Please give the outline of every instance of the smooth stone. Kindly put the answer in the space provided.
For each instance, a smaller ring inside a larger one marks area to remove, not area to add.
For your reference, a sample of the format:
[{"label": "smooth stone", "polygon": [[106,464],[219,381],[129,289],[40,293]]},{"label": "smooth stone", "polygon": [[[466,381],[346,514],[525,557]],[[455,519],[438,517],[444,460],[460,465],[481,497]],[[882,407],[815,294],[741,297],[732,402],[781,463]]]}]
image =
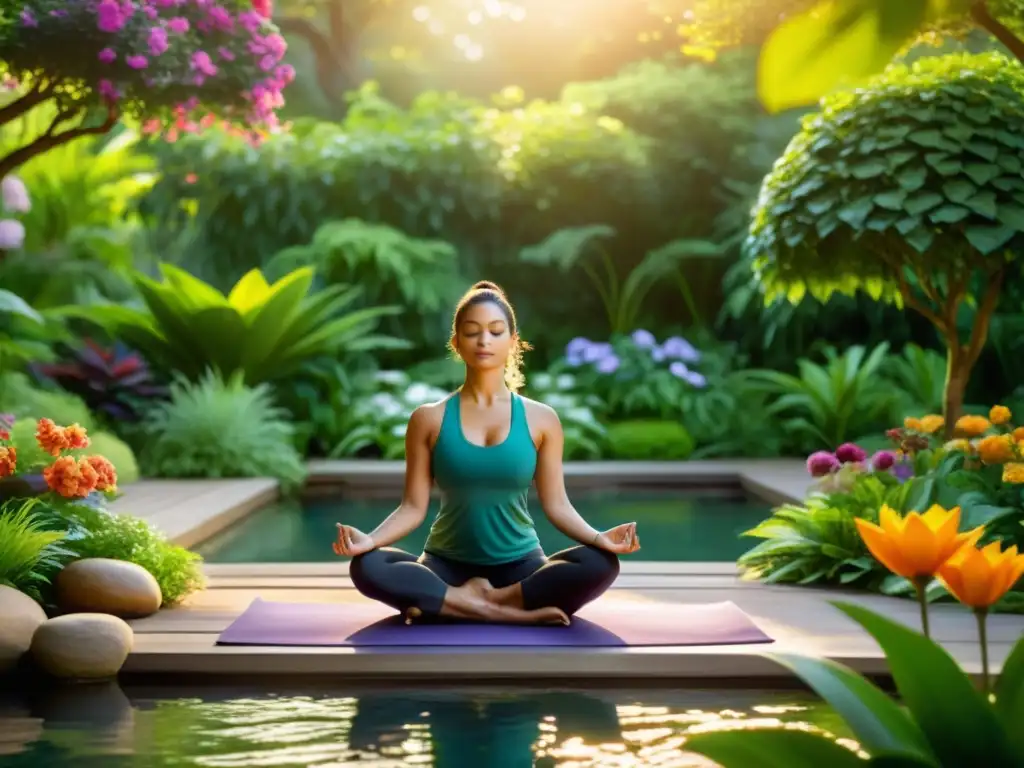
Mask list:
[{"label": "smooth stone", "polygon": [[156,613],[162,605],[162,595],[158,582],[148,571],[136,564],[124,561],[104,558],[88,558],[72,562],[60,572],[55,582],[58,605],[66,612],[103,613],[127,619],[142,618]]},{"label": "smooth stone", "polygon": [[112,615],[97,613],[74,613],[50,619],[37,628],[32,640],[31,654],[34,661],[47,673],[60,679],[103,679],[117,675],[133,647],[134,633],[126,622]]},{"label": "smooth stone", "polygon": [[29,651],[34,633],[47,619],[46,613],[36,601],[12,587],[0,585],[0,661],[0,675],[12,671],[18,664],[23,655]]}]

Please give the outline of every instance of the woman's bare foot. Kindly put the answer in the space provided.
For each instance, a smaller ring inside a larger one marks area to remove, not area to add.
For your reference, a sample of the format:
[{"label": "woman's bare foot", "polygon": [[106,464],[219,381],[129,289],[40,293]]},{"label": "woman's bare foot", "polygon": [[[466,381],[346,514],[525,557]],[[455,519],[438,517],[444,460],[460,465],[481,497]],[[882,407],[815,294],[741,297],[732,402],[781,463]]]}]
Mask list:
[{"label": "woman's bare foot", "polygon": [[448,588],[441,613],[452,617],[498,623],[537,624],[569,624],[569,619],[560,609],[553,607],[543,608],[530,611],[502,604],[491,598],[495,589],[484,579],[471,579],[462,586]]}]

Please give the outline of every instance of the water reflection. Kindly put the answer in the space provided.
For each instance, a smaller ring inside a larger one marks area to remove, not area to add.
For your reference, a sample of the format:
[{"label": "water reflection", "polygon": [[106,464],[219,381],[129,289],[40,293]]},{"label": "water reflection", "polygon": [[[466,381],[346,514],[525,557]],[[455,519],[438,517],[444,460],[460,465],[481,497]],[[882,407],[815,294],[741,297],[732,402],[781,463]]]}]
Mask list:
[{"label": "water reflection", "polygon": [[804,694],[742,691],[534,692],[499,690],[433,691],[286,692],[273,695],[242,690],[211,692],[127,689],[111,683],[36,690],[30,694],[0,695],[0,765],[4,768],[164,768],[188,766],[207,768],[247,768],[251,766],[399,768],[617,768],[710,766],[684,749],[687,731],[724,727],[793,727],[818,729],[846,736],[832,712]]}]

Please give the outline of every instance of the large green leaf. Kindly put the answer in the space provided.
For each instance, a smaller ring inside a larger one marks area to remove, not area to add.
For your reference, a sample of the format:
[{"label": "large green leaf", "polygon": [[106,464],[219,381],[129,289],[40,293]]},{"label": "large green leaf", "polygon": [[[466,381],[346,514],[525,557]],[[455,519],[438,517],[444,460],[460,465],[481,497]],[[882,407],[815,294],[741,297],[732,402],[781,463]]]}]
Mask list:
[{"label": "large green leaf", "polygon": [[291,329],[297,317],[312,280],[312,273],[296,270],[273,285],[264,296],[265,302],[261,305],[252,307],[246,318],[249,329],[241,354],[242,366],[247,369],[265,360],[279,348],[279,342]]},{"label": "large green leaf", "polygon": [[160,269],[165,278],[164,287],[175,294],[183,306],[195,309],[218,306],[228,306],[227,298],[222,293],[185,270],[167,263],[162,263]]},{"label": "large green leaf", "polygon": [[837,87],[857,85],[885,68],[894,56],[925,20],[928,12],[929,0],[822,0],[807,11],[791,17],[777,27],[762,48],[758,70],[758,94],[766,109],[773,112],[809,105]]},{"label": "large green leaf", "polygon": [[1015,645],[1005,661],[995,686],[995,709],[1003,721],[1019,753],[1024,757],[1024,636]]},{"label": "large green leaf", "polygon": [[790,669],[830,705],[842,718],[865,749],[872,753],[878,751],[907,754],[926,759],[930,758],[930,750],[927,740],[907,713],[885,693],[857,673],[833,661],[791,654],[770,654],[770,658]]},{"label": "large green leaf", "polygon": [[858,605],[834,601],[835,606],[861,625],[879,644],[884,652],[900,697],[924,734],[940,764],[944,766],[1020,766],[1019,759],[1013,753],[1007,732],[994,710],[951,656],[940,646],[920,633]]},{"label": "large green leaf", "polygon": [[189,378],[195,378],[204,372],[204,368],[208,365],[228,376],[242,368],[242,351],[249,338],[248,329],[239,313],[233,307],[222,306],[203,309],[191,315],[189,319],[194,331],[189,339],[179,340],[194,345],[198,354],[203,358],[204,365],[198,369],[188,373]]},{"label": "large green leaf", "polygon": [[684,745],[685,749],[706,756],[724,768],[840,768],[864,768],[865,763],[852,751],[823,736],[804,731],[781,729],[739,729],[730,731],[720,731],[688,735]]},{"label": "large green leaf", "polygon": [[19,296],[11,291],[0,289],[0,313],[12,314],[42,324],[44,318]]}]

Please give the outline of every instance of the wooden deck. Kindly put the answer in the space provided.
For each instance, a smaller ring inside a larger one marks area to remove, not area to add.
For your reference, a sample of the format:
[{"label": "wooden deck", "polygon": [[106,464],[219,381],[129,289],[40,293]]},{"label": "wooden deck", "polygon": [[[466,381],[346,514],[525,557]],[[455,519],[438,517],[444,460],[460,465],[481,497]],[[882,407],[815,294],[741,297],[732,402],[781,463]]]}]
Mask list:
[{"label": "wooden deck", "polygon": [[[738,580],[730,563],[684,564],[627,562],[615,587],[618,597],[648,601],[696,603],[733,601],[776,641],[773,645],[604,649],[422,649],[216,647],[216,637],[257,597],[278,601],[325,602],[339,605],[363,599],[348,581],[346,562],[323,564],[208,565],[209,588],[178,607],[132,623],[136,633],[135,647],[124,668],[124,676],[188,677],[210,682],[228,677],[250,680],[307,677],[375,680],[514,681],[518,683],[541,683],[559,680],[606,684],[616,681],[705,681],[726,681],[732,685],[763,686],[767,680],[788,677],[764,653],[791,652],[831,658],[869,675],[887,676],[884,657],[870,637],[827,602],[838,598],[867,606],[917,629],[917,605],[909,600],[797,587],[778,587]],[[959,606],[945,605],[932,607],[933,634],[972,675],[980,672],[980,659],[973,617]],[[994,670],[1000,668],[1013,643],[1024,633],[1024,616],[994,616],[990,624],[990,655]]]}]

